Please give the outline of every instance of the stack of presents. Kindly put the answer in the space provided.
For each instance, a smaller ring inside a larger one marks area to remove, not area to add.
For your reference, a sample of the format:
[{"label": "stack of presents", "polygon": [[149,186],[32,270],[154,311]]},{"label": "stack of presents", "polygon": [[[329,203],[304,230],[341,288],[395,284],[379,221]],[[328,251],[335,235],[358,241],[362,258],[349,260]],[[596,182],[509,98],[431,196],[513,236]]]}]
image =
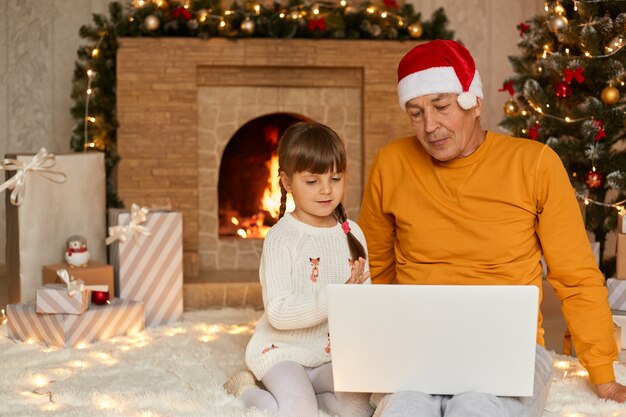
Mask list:
[{"label": "stack of presents", "polygon": [[147,326],[156,326],[178,321],[182,318],[183,306],[182,218],[181,212],[162,209],[148,209],[133,205],[130,210],[116,209],[106,210],[104,154],[97,152],[53,155],[42,149],[35,155],[7,155],[3,165],[6,172],[6,181],[0,188],[6,190],[7,238],[7,273],[10,303],[7,307],[8,335],[13,339],[31,342],[40,342],[59,347],[80,347],[95,341],[140,332]]},{"label": "stack of presents", "polygon": [[615,278],[611,278],[607,279],[607,285],[609,292],[609,301],[612,311],[614,322],[622,328],[621,339],[621,347],[626,350],[626,214],[622,211],[618,216],[617,244],[616,257],[616,269]]}]

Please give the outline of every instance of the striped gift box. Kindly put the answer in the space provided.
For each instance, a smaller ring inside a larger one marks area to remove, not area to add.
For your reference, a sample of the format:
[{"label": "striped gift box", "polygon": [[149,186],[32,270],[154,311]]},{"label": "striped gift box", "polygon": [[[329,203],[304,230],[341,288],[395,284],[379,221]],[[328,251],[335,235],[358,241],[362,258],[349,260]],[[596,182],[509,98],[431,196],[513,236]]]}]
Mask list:
[{"label": "striped gift box", "polygon": [[7,304],[8,334],[10,338],[31,342],[40,342],[59,347],[76,347],[100,340],[105,340],[115,336],[133,334],[144,329],[144,308],[141,302],[114,299],[111,304],[95,305],[81,315],[57,314],[37,314],[35,304]]},{"label": "striped gift box", "polygon": [[612,310],[626,311],[626,280],[610,278],[605,281],[606,283],[609,294],[609,303]]},{"label": "striped gift box", "polygon": [[74,292],[72,296],[70,296],[66,285],[62,284],[48,284],[37,289],[36,294],[36,312],[52,314],[58,313],[63,314],[82,314],[88,309],[91,303],[90,291],[86,290]]},{"label": "striped gift box", "polygon": [[[129,239],[124,243],[116,242],[112,245],[112,254],[111,259],[117,274],[117,286],[120,298],[144,302],[146,326],[156,326],[180,321],[183,313],[183,262],[182,239],[182,213],[173,211],[152,211],[148,213],[146,222],[141,224],[150,231],[148,236],[139,234]],[[130,221],[130,212],[115,210],[109,216],[111,225],[127,225]]]}]

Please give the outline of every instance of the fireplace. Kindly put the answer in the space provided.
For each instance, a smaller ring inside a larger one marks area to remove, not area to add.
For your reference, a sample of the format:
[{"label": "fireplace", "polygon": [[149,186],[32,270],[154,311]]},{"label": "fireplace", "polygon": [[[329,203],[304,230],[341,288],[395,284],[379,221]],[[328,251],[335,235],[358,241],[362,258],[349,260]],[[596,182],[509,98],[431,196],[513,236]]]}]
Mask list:
[{"label": "fireplace", "polygon": [[117,175],[118,191],[126,204],[169,205],[183,213],[184,276],[186,281],[200,279],[221,281],[230,277],[257,276],[264,232],[276,221],[271,208],[261,204],[276,175],[272,160],[278,138],[289,125],[300,120],[316,121],[331,126],[345,141],[348,159],[348,176],[344,203],[350,218],[357,218],[367,171],[378,149],[389,140],[410,133],[397,103],[395,66],[405,52],[416,44],[410,42],[285,39],[206,40],[179,38],[126,38],[121,40],[117,61],[118,150],[121,157]]},{"label": "fireplace", "polygon": [[219,225],[218,229],[220,238],[264,238],[269,228],[275,224],[278,219],[281,195],[278,176],[278,163],[277,150],[279,139],[288,127],[300,121],[308,121],[305,117],[284,113],[276,113],[255,118],[242,126],[229,141],[223,152],[220,165],[218,183],[218,208]]}]

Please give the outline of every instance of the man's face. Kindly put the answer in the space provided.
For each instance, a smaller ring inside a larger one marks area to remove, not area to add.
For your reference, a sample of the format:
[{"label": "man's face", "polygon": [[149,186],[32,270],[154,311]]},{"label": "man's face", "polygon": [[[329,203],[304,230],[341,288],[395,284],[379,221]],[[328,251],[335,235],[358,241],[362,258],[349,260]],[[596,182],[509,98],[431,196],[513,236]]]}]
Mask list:
[{"label": "man's face", "polygon": [[414,98],[407,103],[406,110],[417,138],[427,152],[434,158],[440,161],[446,161],[471,155],[480,145],[484,138],[478,118],[481,112],[482,101],[478,99],[476,107],[466,110],[462,109],[458,103],[456,94],[432,94]]}]

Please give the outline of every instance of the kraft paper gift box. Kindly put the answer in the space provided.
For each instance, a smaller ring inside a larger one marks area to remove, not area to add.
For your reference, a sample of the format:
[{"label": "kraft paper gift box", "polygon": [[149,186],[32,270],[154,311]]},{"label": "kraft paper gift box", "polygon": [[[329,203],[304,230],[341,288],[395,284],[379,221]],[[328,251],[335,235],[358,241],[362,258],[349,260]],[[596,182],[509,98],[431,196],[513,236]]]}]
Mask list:
[{"label": "kraft paper gift box", "polygon": [[64,314],[75,314],[79,315],[85,312],[91,304],[91,293],[89,290],[75,291],[70,294],[66,285],[62,284],[48,284],[36,290],[36,313],[42,313],[53,314],[57,313]]},{"label": "kraft paper gift box", "polygon": [[49,265],[44,265],[42,269],[42,284],[55,283],[62,283],[57,274],[58,270],[66,269],[73,278],[82,280],[87,285],[108,285],[109,296],[112,300],[114,296],[114,275],[113,266],[100,262],[90,260],[87,266],[82,268],[70,268],[67,263],[61,263]]},{"label": "kraft paper gift box", "polygon": [[111,304],[93,305],[82,315],[56,314],[38,314],[34,303],[7,304],[8,334],[10,338],[30,342],[40,342],[59,347],[81,347],[92,342],[109,339],[115,336],[134,334],[144,329],[144,311],[142,302],[114,299]]},{"label": "kraft paper gift box", "polygon": [[616,262],[616,269],[615,278],[622,280],[626,280],[626,234],[618,233],[617,236]]},{"label": "kraft paper gift box", "polygon": [[[5,156],[17,160],[8,165],[5,159],[6,179],[14,185],[6,190],[6,252],[7,274],[10,303],[34,300],[37,288],[41,286],[41,266],[63,261],[66,240],[73,235],[80,235],[86,238],[91,259],[106,262],[106,247],[104,242],[106,230],[106,207],[104,154],[99,152],[78,153],[52,156],[43,149],[36,155],[13,154]],[[24,169],[29,165],[40,164],[41,170],[28,172]],[[18,178],[22,180],[24,187],[15,187]]]},{"label": "kraft paper gift box", "polygon": [[[141,209],[134,204],[131,210],[109,209],[109,235],[115,234],[115,230],[124,234],[125,238],[114,240],[110,247],[110,258],[115,270],[117,296],[124,299],[142,301],[145,307],[146,326],[155,326],[180,321],[183,313],[183,262],[182,239],[182,213],[173,211]],[[108,243],[113,240],[109,236]]]},{"label": "kraft paper gift box", "polygon": [[613,278],[608,278],[606,282],[609,294],[608,301],[609,299],[609,304],[612,310],[622,311],[626,311],[626,280],[620,280]]}]

